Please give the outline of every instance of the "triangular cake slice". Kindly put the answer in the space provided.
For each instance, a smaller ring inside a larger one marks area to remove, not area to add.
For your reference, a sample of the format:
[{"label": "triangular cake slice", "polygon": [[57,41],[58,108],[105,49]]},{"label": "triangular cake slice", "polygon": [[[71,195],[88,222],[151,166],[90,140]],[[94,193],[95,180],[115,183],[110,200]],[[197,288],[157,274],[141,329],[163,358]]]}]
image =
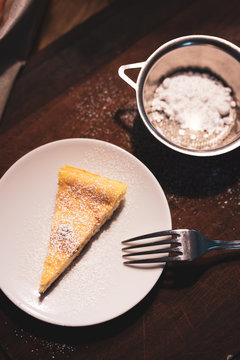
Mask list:
[{"label": "triangular cake slice", "polygon": [[65,166],[59,170],[58,179],[58,190],[54,215],[52,223],[48,252],[44,263],[39,292],[44,293],[49,287],[69,265],[79,254],[90,239],[111,216],[116,208],[118,207],[126,192],[127,185],[119,181],[112,180],[92,173],[69,166]]}]

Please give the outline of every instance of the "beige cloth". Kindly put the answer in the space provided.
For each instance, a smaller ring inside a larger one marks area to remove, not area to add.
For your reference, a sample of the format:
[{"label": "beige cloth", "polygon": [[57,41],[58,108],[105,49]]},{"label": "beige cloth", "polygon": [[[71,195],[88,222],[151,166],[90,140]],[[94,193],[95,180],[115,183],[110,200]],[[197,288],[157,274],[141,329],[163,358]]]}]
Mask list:
[{"label": "beige cloth", "polygon": [[16,77],[21,67],[25,64],[30,51],[32,42],[47,2],[44,0],[7,0],[4,5],[3,18],[0,27],[0,119],[2,118],[3,112]]}]

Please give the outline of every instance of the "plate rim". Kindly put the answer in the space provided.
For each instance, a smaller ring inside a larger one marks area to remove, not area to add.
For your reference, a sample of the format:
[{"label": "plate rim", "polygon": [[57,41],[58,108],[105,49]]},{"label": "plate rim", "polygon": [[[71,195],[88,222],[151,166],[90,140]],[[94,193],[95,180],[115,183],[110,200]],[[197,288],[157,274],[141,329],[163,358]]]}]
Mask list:
[{"label": "plate rim", "polygon": [[[22,156],[13,163],[2,176],[0,179],[0,190],[1,192],[1,187],[7,177],[11,175],[11,172],[15,170],[15,168],[29,157],[34,153],[34,154],[47,148],[51,148],[53,146],[65,143],[95,143],[105,146],[112,147],[130,157],[140,166],[144,168],[152,178],[155,182],[163,196],[165,204],[165,208],[170,226],[172,228],[172,220],[170,208],[165,194],[159,182],[154,175],[146,165],[134,155],[128,151],[124,149],[119,146],[104,140],[89,138],[65,138],[46,143],[31,150]],[[69,323],[62,321],[57,321],[51,318],[49,319],[43,311],[36,311],[29,303],[22,302],[14,297],[14,293],[3,288],[0,283],[0,289],[5,296],[16,306],[22,311],[36,319],[54,325],[68,327],[79,327],[92,326],[111,321],[129,311],[133,308],[145,298],[151,291],[161,276],[165,266],[164,263],[159,275],[156,280],[151,287],[144,296],[137,300],[135,302],[132,306],[125,310],[119,312],[114,316],[109,317],[105,320],[94,322],[84,323]]]}]

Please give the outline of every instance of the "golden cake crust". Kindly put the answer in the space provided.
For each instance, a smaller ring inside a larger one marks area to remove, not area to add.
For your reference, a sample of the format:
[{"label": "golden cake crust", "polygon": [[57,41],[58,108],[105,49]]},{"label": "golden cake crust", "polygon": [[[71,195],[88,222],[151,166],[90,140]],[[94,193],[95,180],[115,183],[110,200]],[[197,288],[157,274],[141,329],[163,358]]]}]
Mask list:
[{"label": "golden cake crust", "polygon": [[67,165],[59,170],[58,179],[58,190],[54,215],[52,222],[48,252],[44,264],[39,291],[40,293],[44,293],[49,286],[50,286],[78,255],[90,239],[111,216],[115,209],[118,207],[126,192],[127,186],[122,182],[113,180],[79,169]]}]

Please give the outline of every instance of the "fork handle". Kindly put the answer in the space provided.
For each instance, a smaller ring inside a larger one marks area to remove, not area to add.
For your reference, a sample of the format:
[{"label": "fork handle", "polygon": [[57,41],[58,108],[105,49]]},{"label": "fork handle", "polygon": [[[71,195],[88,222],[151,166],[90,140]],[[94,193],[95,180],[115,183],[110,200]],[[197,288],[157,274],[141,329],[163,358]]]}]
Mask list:
[{"label": "fork handle", "polygon": [[211,246],[209,250],[218,249],[224,249],[229,250],[240,249],[240,240],[227,241],[215,240],[209,240]]}]

